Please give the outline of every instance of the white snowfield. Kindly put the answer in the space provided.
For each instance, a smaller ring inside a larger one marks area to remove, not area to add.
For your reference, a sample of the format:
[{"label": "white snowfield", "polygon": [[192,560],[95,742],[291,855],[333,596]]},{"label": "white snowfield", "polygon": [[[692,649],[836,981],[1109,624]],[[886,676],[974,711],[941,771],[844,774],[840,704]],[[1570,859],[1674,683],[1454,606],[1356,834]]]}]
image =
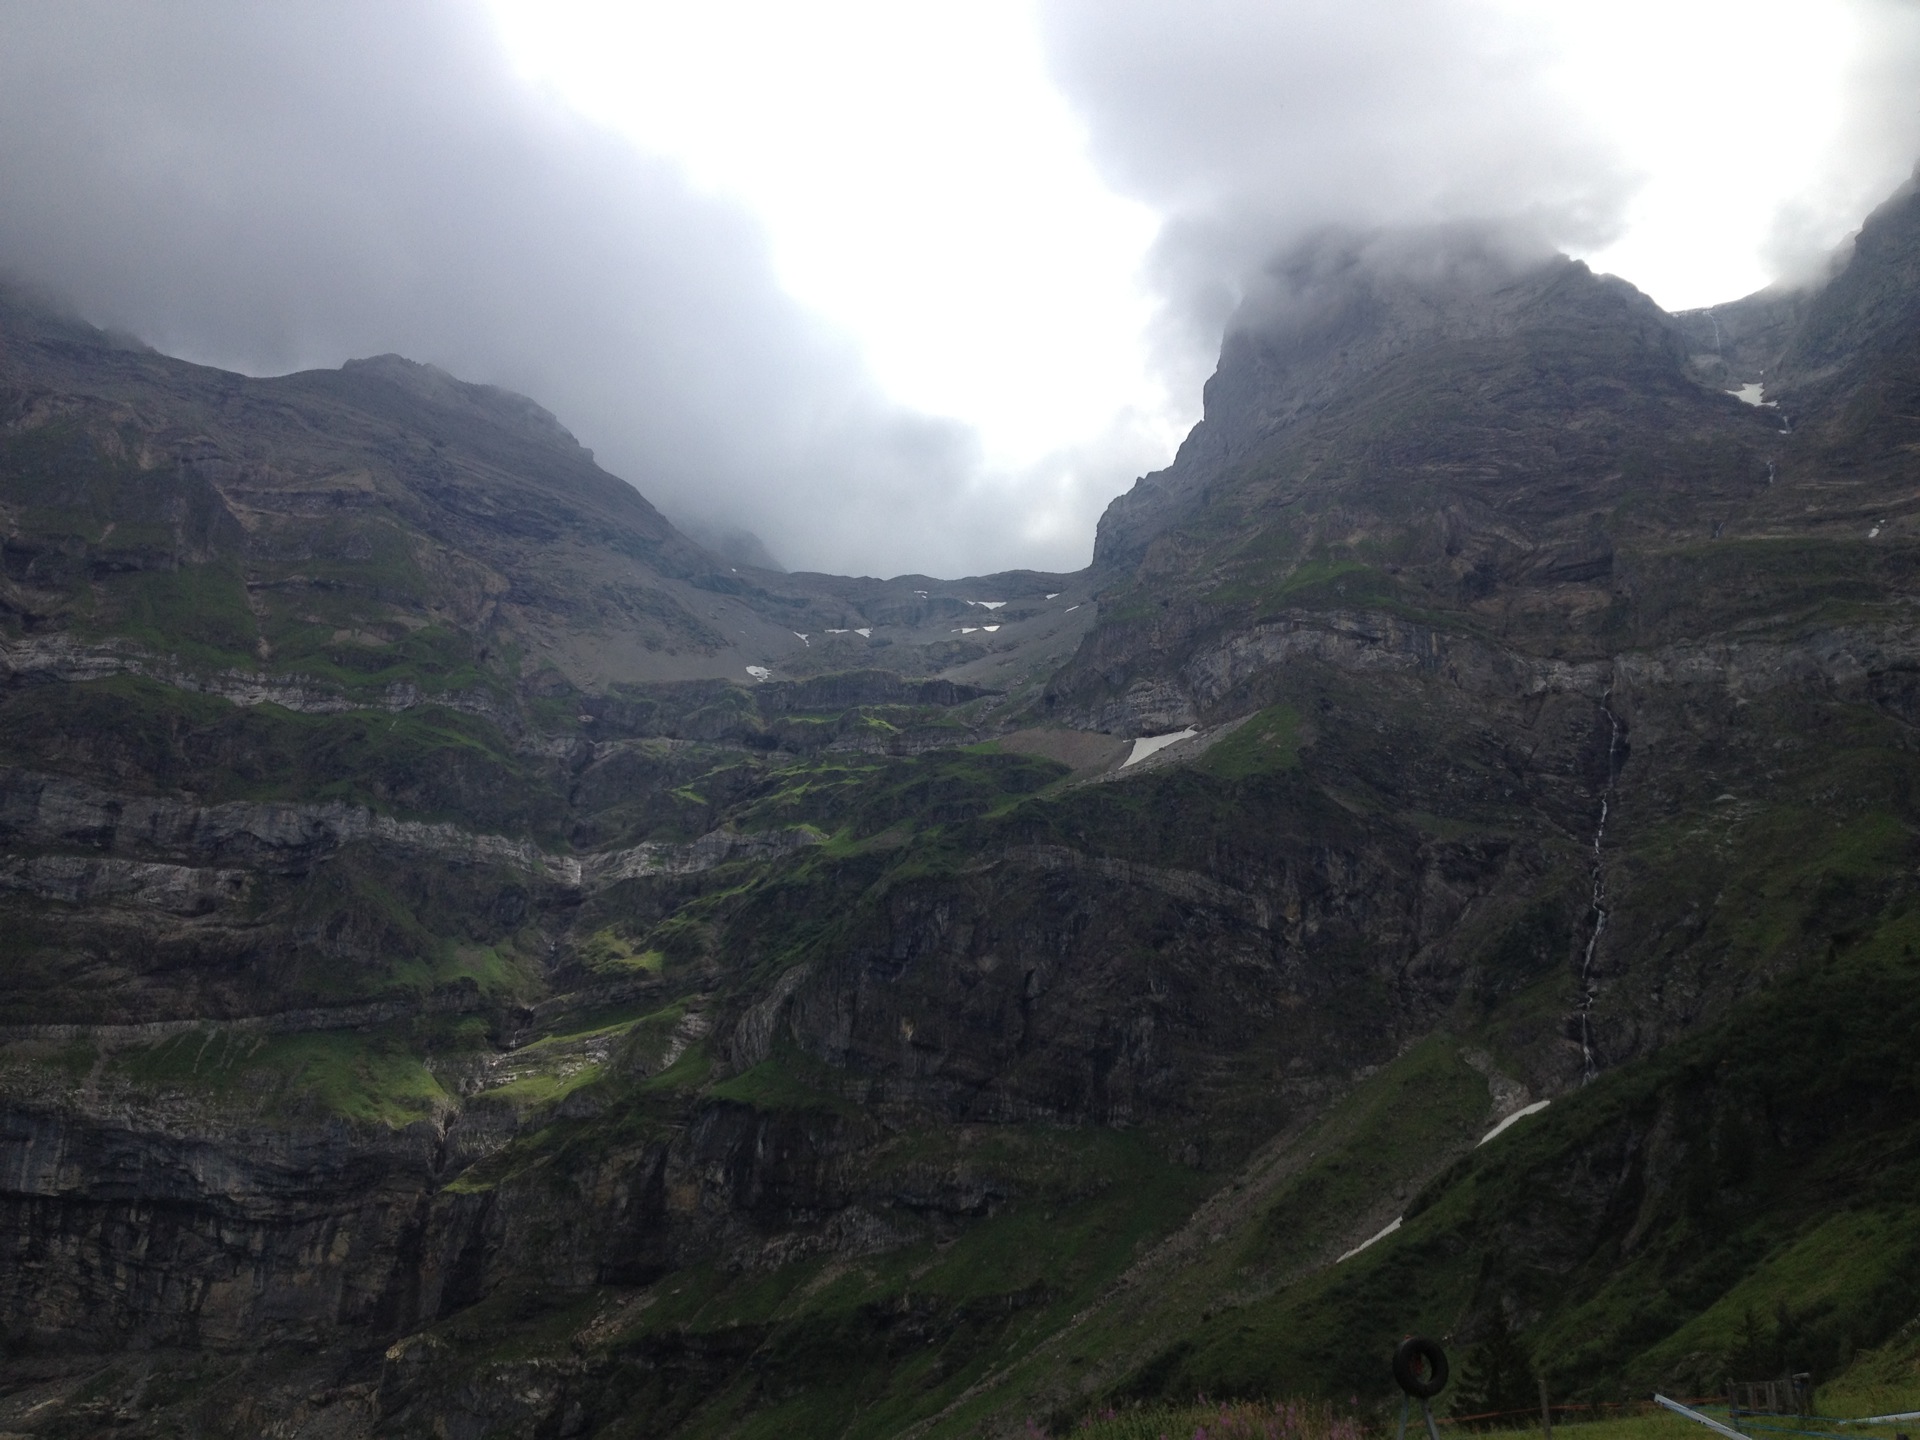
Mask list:
[{"label": "white snowfield", "polygon": [[998,623],[981,627],[986,633],[994,633],[1001,627]]},{"label": "white snowfield", "polygon": [[1751,383],[1727,392],[1745,403],[1758,407],[1777,408],[1775,403],[1763,399],[1763,383]]},{"label": "white snowfield", "polygon": [[1334,1263],[1339,1264],[1363,1251],[1396,1231],[1401,1227],[1404,1217],[1397,1217],[1380,1231],[1339,1256]]},{"label": "white snowfield", "polygon": [[860,627],[855,629],[853,633],[857,634],[864,638],[870,638],[872,634],[872,627]]},{"label": "white snowfield", "polygon": [[1191,727],[1179,731],[1155,736],[1137,738],[1129,755],[1122,765],[1123,769],[1168,746],[1198,734],[1198,730]]},{"label": "white snowfield", "polygon": [[763,682],[771,679],[771,670],[765,667],[754,665],[745,666],[747,674],[756,681]]},{"label": "white snowfield", "polygon": [[1003,607],[1009,602],[1003,601],[986,601],[966,600],[965,603],[970,606],[976,606],[990,610],[995,610]]},{"label": "white snowfield", "polygon": [[1551,1101],[1543,1099],[1526,1106],[1506,1116],[1478,1141],[1476,1147],[1483,1146],[1523,1118],[1539,1112],[1548,1107]]}]

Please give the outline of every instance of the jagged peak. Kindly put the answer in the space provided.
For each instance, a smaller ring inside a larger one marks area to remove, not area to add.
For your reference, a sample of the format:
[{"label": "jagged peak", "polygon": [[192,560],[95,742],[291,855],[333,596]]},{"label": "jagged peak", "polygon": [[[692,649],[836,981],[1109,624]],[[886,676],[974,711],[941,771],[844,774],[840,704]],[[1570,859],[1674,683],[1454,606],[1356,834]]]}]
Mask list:
[{"label": "jagged peak", "polygon": [[1653,338],[1664,333],[1666,316],[1653,301],[1623,279],[1594,273],[1583,263],[1496,228],[1453,226],[1365,233],[1328,231],[1314,237],[1275,262],[1266,289],[1249,298],[1224,340],[1220,364],[1207,386],[1205,420],[1188,443],[1202,451],[1239,449],[1256,437],[1291,423],[1396,358],[1431,344],[1497,337],[1540,325],[1573,323],[1583,328],[1624,324]]},{"label": "jagged peak", "polygon": [[1913,174],[1864,221],[1832,276],[1809,300],[1805,317],[1779,361],[1780,379],[1784,389],[1800,391],[1804,400],[1812,400],[1863,363],[1878,363],[1889,351],[1910,346],[1916,318],[1920,316],[1920,166]]},{"label": "jagged peak", "polygon": [[553,413],[526,395],[498,386],[461,380],[441,367],[393,353],[345,361],[339,370],[343,377],[382,380],[413,397],[442,408],[479,413],[522,434],[570,449],[583,449],[576,438]]},{"label": "jagged peak", "polygon": [[56,292],[15,276],[0,273],[0,339],[10,336],[38,343],[65,343],[107,350],[130,351],[150,355],[159,353],[138,337],[118,329],[102,328],[88,321],[72,303]]},{"label": "jagged peak", "polygon": [[1195,490],[1329,408],[1405,357],[1440,346],[1554,332],[1579,351],[1597,337],[1606,351],[1623,345],[1679,377],[1685,348],[1670,316],[1636,287],[1507,229],[1453,225],[1365,232],[1327,229],[1277,258],[1261,291],[1249,296],[1223,340],[1219,364],[1205,387],[1203,416],[1166,470],[1144,477],[1103,515],[1096,545],[1097,562],[1116,562],[1138,552]]},{"label": "jagged peak", "polygon": [[1579,266],[1532,236],[1501,227],[1461,223],[1445,225],[1364,230],[1336,226],[1317,230],[1278,255],[1265,271],[1263,283],[1248,293],[1228,331],[1260,332],[1294,327],[1363,293],[1400,302],[1450,308],[1477,303],[1550,265]]}]

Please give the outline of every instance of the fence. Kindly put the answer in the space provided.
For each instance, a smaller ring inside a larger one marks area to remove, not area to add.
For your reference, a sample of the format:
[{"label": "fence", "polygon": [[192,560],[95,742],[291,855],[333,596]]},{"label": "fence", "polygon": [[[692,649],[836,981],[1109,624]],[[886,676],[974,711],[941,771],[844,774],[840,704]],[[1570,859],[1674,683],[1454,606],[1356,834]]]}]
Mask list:
[{"label": "fence", "polygon": [[[1619,1402],[1555,1403],[1545,1407],[1557,1424],[1564,1417],[1575,1419],[1629,1418],[1659,1412],[1659,1407],[1653,1401],[1628,1400]],[[1436,1424],[1457,1425],[1510,1421],[1515,1429],[1524,1426],[1537,1427],[1544,1411],[1537,1405],[1528,1408],[1457,1416],[1435,1416]],[[1727,1397],[1720,1395],[1686,1400],[1689,1405],[1724,1405]]]}]

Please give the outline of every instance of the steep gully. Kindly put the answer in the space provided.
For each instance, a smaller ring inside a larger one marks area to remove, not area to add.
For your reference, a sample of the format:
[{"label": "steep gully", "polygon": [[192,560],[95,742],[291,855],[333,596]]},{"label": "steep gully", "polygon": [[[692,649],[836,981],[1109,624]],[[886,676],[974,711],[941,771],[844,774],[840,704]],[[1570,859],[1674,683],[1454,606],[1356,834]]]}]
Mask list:
[{"label": "steep gully", "polygon": [[1603,844],[1617,785],[1623,725],[1611,705],[1612,685],[1610,681],[1599,702],[1609,727],[1605,779],[1600,796],[1599,813],[1591,844],[1590,929],[1582,960],[1579,997],[1576,1003],[1583,1060],[1582,1085],[1591,1082],[1598,1074],[1592,1043],[1591,1009],[1597,994],[1592,979],[1592,967],[1610,915]]}]

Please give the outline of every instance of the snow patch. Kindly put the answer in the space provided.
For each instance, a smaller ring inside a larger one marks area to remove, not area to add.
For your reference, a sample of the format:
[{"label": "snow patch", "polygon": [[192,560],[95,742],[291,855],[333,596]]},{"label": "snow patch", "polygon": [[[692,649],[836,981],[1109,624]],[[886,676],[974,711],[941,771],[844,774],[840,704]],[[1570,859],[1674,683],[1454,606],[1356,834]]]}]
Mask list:
[{"label": "snow patch", "polygon": [[833,635],[849,633],[848,629],[842,628],[838,629],[832,628],[828,628],[825,633]]},{"label": "snow patch", "polygon": [[1478,1141],[1476,1147],[1483,1146],[1496,1137],[1522,1118],[1539,1112],[1547,1108],[1551,1101],[1543,1099],[1521,1108],[1505,1117],[1492,1129]]},{"label": "snow patch", "polygon": [[1875,538],[1879,535],[1881,528],[1880,524],[1876,524],[1867,532],[1867,538],[1871,539]]},{"label": "snow patch", "polygon": [[1339,1264],[1356,1255],[1395,1232],[1401,1227],[1404,1217],[1397,1217],[1381,1230],[1358,1245],[1340,1255],[1334,1263]]},{"label": "snow patch", "polygon": [[1043,597],[1047,600],[1051,600],[1058,597],[1061,592],[1049,592]]},{"label": "snow patch", "polygon": [[872,633],[871,627],[860,627],[855,629],[853,633],[855,633],[865,638],[870,638]]},{"label": "snow patch", "polygon": [[754,665],[745,666],[747,674],[757,682],[765,682],[771,678],[771,671],[765,667]]},{"label": "snow patch", "polygon": [[994,633],[1001,627],[998,623],[981,627],[986,633]]},{"label": "snow patch", "polygon": [[1765,401],[1762,397],[1763,385],[1757,382],[1747,384],[1737,389],[1726,392],[1747,404],[1763,408],[1777,408],[1776,402]]},{"label": "snow patch", "polygon": [[1168,746],[1195,735],[1199,732],[1192,726],[1179,731],[1150,737],[1141,737],[1134,740],[1132,751],[1122,765],[1123,769]]},{"label": "snow patch", "polygon": [[966,605],[994,610],[1001,608],[1008,602],[1004,601],[987,601],[965,600]]},{"label": "snow patch", "polygon": [[1081,607],[1077,604],[1075,606],[1069,607],[1064,613],[1072,613],[1073,610],[1076,610]]},{"label": "snow patch", "polygon": [[810,648],[810,640],[808,635],[800,632],[792,632],[803,642],[803,646]]}]

